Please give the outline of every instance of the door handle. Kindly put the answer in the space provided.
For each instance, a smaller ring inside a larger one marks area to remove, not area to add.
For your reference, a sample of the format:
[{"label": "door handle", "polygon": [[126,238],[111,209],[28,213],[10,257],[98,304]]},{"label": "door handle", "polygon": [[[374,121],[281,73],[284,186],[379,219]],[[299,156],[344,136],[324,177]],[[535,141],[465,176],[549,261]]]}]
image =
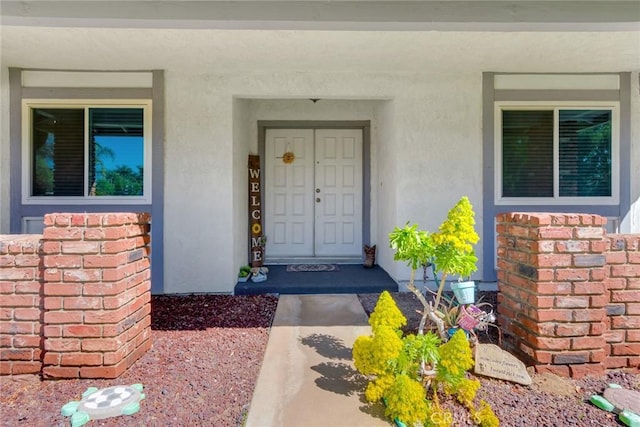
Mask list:
[{"label": "door handle", "polygon": [[316,198],[316,203],[318,203],[322,200],[319,198],[320,197]]},{"label": "door handle", "polygon": [[320,193],[321,190],[318,188],[317,187],[315,191],[317,192],[315,193]]}]

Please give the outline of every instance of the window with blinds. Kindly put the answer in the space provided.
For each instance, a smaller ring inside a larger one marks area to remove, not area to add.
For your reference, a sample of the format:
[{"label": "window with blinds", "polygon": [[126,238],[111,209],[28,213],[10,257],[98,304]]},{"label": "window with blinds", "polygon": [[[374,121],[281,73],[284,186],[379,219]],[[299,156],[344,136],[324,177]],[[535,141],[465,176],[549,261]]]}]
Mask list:
[{"label": "window with blinds", "polygon": [[553,111],[503,111],[503,128],[502,165],[503,197],[553,197]]},{"label": "window with blinds", "polygon": [[500,143],[501,163],[501,197],[506,198],[565,198],[588,197],[612,197],[612,109],[586,109],[540,108],[536,109],[504,108],[501,112],[501,139]]},{"label": "window with blinds", "polygon": [[558,131],[559,197],[586,197],[611,196],[612,192],[611,171],[612,162],[611,151],[611,111],[603,110],[560,110]]},{"label": "window with blinds", "polygon": [[30,196],[35,197],[79,197],[88,198],[145,196],[145,107],[103,107],[83,106],[66,108],[31,107],[31,187]]}]

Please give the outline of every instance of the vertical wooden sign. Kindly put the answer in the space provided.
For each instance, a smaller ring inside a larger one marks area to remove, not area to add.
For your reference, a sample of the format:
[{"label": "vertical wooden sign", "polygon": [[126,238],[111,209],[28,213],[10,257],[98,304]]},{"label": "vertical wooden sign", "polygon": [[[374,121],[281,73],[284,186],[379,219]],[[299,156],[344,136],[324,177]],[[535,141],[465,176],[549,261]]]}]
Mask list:
[{"label": "vertical wooden sign", "polygon": [[260,166],[260,160],[258,155],[249,155],[248,159],[249,207],[250,243],[250,260],[252,267],[262,267],[264,260],[264,244],[262,224],[261,193]]}]

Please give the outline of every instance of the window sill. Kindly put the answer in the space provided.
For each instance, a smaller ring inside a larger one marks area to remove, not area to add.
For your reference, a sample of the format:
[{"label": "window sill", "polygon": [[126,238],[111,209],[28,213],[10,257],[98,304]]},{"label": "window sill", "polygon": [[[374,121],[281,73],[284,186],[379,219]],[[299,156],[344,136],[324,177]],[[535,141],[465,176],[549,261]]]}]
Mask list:
[{"label": "window sill", "polygon": [[500,206],[532,206],[549,205],[553,206],[558,205],[578,205],[593,206],[591,205],[614,206],[619,205],[619,197],[570,197],[565,198],[495,198],[495,205]]},{"label": "window sill", "polygon": [[30,197],[22,200],[22,204],[27,205],[147,205],[151,204],[151,197],[111,197],[107,196],[101,197],[58,197],[52,196],[50,197]]}]

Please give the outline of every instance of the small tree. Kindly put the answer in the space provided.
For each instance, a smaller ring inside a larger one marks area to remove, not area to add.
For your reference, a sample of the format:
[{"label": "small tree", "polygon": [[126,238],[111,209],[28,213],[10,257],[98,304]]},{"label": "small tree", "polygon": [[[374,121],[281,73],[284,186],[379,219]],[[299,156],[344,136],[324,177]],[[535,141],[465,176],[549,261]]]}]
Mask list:
[{"label": "small tree", "polygon": [[[477,260],[473,246],[480,240],[474,228],[475,223],[473,208],[467,197],[463,196],[449,212],[446,219],[440,226],[438,232],[432,233],[418,229],[418,224],[411,225],[407,224],[402,228],[396,227],[389,236],[390,245],[395,251],[394,260],[406,262],[411,269],[410,279],[408,289],[413,292],[424,306],[424,310],[418,333],[423,335],[427,317],[435,324],[441,339],[446,340],[447,338],[443,320],[435,312],[439,308],[442,294],[447,278],[454,275],[460,277],[467,277],[477,270],[476,264]],[[434,303],[428,302],[422,293],[415,285],[415,273],[418,268],[429,264],[433,266],[434,274],[440,274],[437,296]]]}]

